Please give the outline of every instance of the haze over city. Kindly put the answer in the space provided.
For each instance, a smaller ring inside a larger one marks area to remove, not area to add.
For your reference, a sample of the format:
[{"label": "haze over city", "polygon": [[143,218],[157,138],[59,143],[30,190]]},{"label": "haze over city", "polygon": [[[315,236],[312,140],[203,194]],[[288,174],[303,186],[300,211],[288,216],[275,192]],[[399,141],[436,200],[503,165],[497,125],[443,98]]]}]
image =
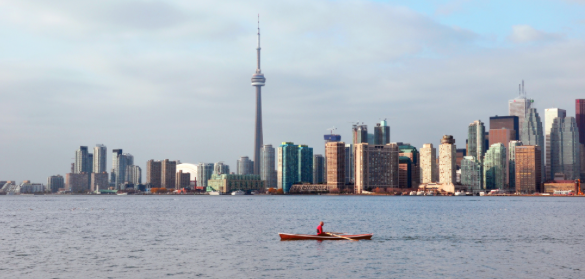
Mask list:
[{"label": "haze over city", "polygon": [[239,156],[253,156],[254,90],[250,85],[250,76],[255,71],[256,17],[259,12],[262,32],[262,68],[267,80],[263,92],[264,143],[276,145],[288,141],[313,146],[316,154],[323,154],[323,136],[327,128],[336,127],[343,140],[350,141],[351,122],[363,122],[371,126],[385,117],[391,129],[391,141],[408,142],[418,147],[427,142],[438,144],[443,134],[453,135],[458,146],[464,147],[469,123],[479,119],[486,122],[491,115],[508,115],[508,100],[518,97],[518,83],[525,79],[528,98],[534,99],[536,108],[560,107],[575,115],[574,100],[583,97],[585,85],[585,1],[529,1],[435,1],[413,4],[409,1],[232,1],[200,3],[177,1],[104,1],[81,4],[75,1],[0,1],[0,90],[3,115],[0,119],[0,153],[5,159],[0,164],[0,174],[3,179],[45,181],[48,175],[68,173],[75,150],[81,145],[105,144],[109,151],[120,148],[134,155],[136,164],[143,166],[148,159],[169,159],[192,163],[224,161],[233,167]]}]

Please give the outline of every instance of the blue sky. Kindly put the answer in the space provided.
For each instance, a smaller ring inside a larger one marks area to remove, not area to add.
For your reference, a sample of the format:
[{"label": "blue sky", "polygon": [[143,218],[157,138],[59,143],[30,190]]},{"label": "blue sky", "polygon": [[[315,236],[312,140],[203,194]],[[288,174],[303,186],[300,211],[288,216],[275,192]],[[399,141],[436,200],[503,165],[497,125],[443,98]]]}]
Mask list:
[{"label": "blue sky", "polygon": [[444,134],[454,135],[457,146],[464,146],[468,124],[478,119],[487,122],[490,116],[507,114],[507,101],[517,96],[518,83],[525,79],[528,93],[540,111],[552,107],[565,108],[568,115],[574,115],[574,99],[585,97],[585,1],[411,1],[323,0],[190,1],[114,0],[90,1],[68,0],[0,0],[0,109],[3,113],[0,123],[0,180],[31,180],[42,183],[49,175],[67,173],[75,150],[81,145],[105,144],[109,150],[120,148],[134,155],[138,165],[144,168],[148,159],[168,159],[194,163],[223,161],[233,167],[240,156],[251,156],[253,147],[254,91],[249,80],[255,69],[256,17],[260,12],[262,33],[262,69],[267,79],[263,92],[264,143],[276,145],[286,141],[313,146],[317,155],[323,152],[323,135],[328,127],[336,126],[344,141],[350,141],[351,122],[364,122],[372,128],[379,119],[388,118],[392,141],[408,142],[420,148],[425,142],[437,144]]}]

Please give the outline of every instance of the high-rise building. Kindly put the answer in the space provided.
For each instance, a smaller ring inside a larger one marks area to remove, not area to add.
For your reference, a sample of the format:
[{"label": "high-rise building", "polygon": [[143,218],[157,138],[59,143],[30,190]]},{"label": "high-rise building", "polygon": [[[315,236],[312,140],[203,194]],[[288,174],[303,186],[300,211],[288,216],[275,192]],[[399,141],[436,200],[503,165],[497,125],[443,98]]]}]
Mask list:
[{"label": "high-rise building", "polygon": [[299,176],[300,182],[313,183],[313,148],[309,147],[306,145],[298,145],[298,162],[299,166],[298,168],[299,172]]},{"label": "high-rise building", "polygon": [[[341,140],[341,136],[336,134],[333,134],[333,131],[337,128],[332,128],[334,129],[329,129],[331,130],[331,134],[328,134],[324,135],[325,145],[329,142],[340,142]],[[324,155],[323,183],[327,183],[327,156],[326,151]]]},{"label": "high-rise building", "polygon": [[576,115],[576,121],[579,131],[579,141],[581,144],[585,144],[585,99],[576,99],[576,111],[575,109]]},{"label": "high-rise building", "polygon": [[104,171],[105,172],[97,173],[91,173],[91,177],[90,188],[91,191],[96,191],[102,189],[108,189],[109,185],[108,178],[108,173]]},{"label": "high-rise building", "polygon": [[520,137],[523,145],[538,145],[541,151],[540,153],[542,157],[540,161],[541,165],[541,177],[544,182],[547,179],[546,176],[544,164],[545,159],[544,156],[544,151],[543,149],[545,145],[544,138],[543,127],[540,116],[535,108],[530,108],[527,113],[521,130],[522,132]]},{"label": "high-rise building", "polygon": [[420,170],[419,166],[420,162],[420,155],[417,149],[409,144],[399,145],[399,156],[401,156],[409,158],[410,178],[406,181],[409,181],[406,188],[418,188],[420,181]]},{"label": "high-rise building", "polygon": [[515,154],[517,145],[518,146],[522,146],[522,142],[520,141],[514,140],[509,142],[508,147],[508,179],[509,187],[510,191],[515,191],[516,173],[515,175],[516,165],[516,158]]},{"label": "high-rise building", "polygon": [[119,189],[123,186],[125,181],[126,175],[127,157],[123,153],[122,149],[112,149],[113,155],[112,160],[112,167],[111,178],[110,183],[116,188],[114,189]]},{"label": "high-rise building", "polygon": [[210,180],[213,174],[214,166],[214,164],[210,163],[200,163],[196,165],[197,172],[196,177],[197,185],[203,187],[207,187],[208,185],[208,180]]},{"label": "high-rise building", "polygon": [[242,156],[237,162],[237,174],[243,175],[250,174],[254,174],[254,162],[250,160],[248,156]]},{"label": "high-rise building", "polygon": [[90,180],[89,173],[85,172],[81,172],[83,173],[67,173],[66,176],[66,188],[73,193],[84,193],[88,191],[90,187],[89,186]]},{"label": "high-rise building", "polygon": [[354,193],[360,194],[364,191],[372,191],[377,188],[387,189],[388,188],[399,188],[399,149],[397,143],[391,143],[384,145],[370,145],[366,143],[360,143],[355,145],[355,180]]},{"label": "high-rise building", "polygon": [[456,149],[456,165],[459,170],[461,166],[461,162],[466,155],[467,157],[466,152],[467,152],[466,148],[460,148]]},{"label": "high-rise building", "polygon": [[141,169],[139,166],[133,165],[128,165],[126,168],[126,177],[125,182],[136,185],[142,184],[142,174]]},{"label": "high-rise building", "polygon": [[518,193],[527,194],[531,194],[540,190],[541,180],[541,163],[540,161],[542,157],[541,152],[541,147],[532,145],[528,146],[516,146],[515,157],[515,175],[516,173],[515,190]]},{"label": "high-rise building", "polygon": [[519,85],[519,96],[514,99],[509,101],[509,115],[518,117],[519,134],[520,138],[523,132],[524,121],[529,109],[532,107],[534,100],[526,98],[526,93],[524,90],[524,81],[521,82],[523,83]]},{"label": "high-rise building", "polygon": [[505,146],[508,146],[508,144],[512,139],[512,135],[514,132],[513,130],[505,129],[506,128],[503,128],[499,129],[490,129],[489,134],[489,146],[490,146],[497,143],[501,143]]},{"label": "high-rise building", "polygon": [[420,175],[421,179],[420,182],[424,184],[429,183],[435,182],[437,168],[436,165],[436,150],[431,143],[423,144],[423,146],[420,150]]},{"label": "high-rise building", "polygon": [[566,110],[557,108],[551,108],[545,109],[544,120],[544,128],[545,150],[544,148],[545,156],[545,171],[544,175],[547,179],[551,179],[554,177],[554,173],[551,173],[552,168],[551,155],[551,133],[553,126],[553,122],[555,118],[566,118]]},{"label": "high-rise building", "polygon": [[[216,162],[214,165],[213,175],[214,174],[220,175],[223,174],[230,174],[230,172],[229,165],[225,165],[224,162]],[[177,178],[178,180],[178,177]]]},{"label": "high-rise building", "polygon": [[352,144],[346,144],[345,147],[345,184],[348,185],[353,185],[355,182],[355,158],[354,154],[355,152],[354,145]]},{"label": "high-rise building", "polygon": [[325,164],[324,156],[320,154],[317,154],[313,155],[313,183],[316,184],[323,184],[324,182],[324,172],[325,168],[324,164]]},{"label": "high-rise building", "polygon": [[80,146],[78,150],[76,150],[75,155],[75,164],[74,173],[77,173],[88,172],[89,165],[88,162],[88,147],[86,146]]},{"label": "high-rise building", "polygon": [[92,172],[97,173],[107,172],[107,148],[105,145],[101,144],[97,144],[94,148],[93,159],[93,168]]},{"label": "high-rise building", "polygon": [[47,180],[47,190],[52,191],[50,192],[54,193],[58,192],[60,188],[65,188],[64,179],[61,175],[52,175],[54,176],[49,176]]},{"label": "high-rise building", "polygon": [[466,152],[468,156],[474,156],[481,162],[486,151],[485,140],[485,128],[484,123],[479,120],[477,120],[469,125],[468,130],[468,148],[467,152]]},{"label": "high-rise building", "polygon": [[562,118],[560,117],[556,117],[553,122],[550,135],[551,147],[550,149],[551,165],[547,167],[547,179],[551,180],[558,174],[564,174],[566,180],[571,180],[580,179],[580,157],[579,130],[575,118],[571,117]]},{"label": "high-rise building", "polygon": [[412,162],[410,158],[405,156],[399,156],[399,188],[412,188],[412,173],[413,171]]},{"label": "high-rise building", "polygon": [[300,182],[299,171],[298,149],[298,145],[296,145],[292,142],[284,142],[278,147],[277,160],[277,185],[278,189],[282,189],[284,193],[288,193],[292,185],[296,183]]},{"label": "high-rise building", "polygon": [[190,186],[190,182],[191,176],[190,178],[190,173],[187,172],[185,173],[184,174],[182,170],[178,170],[180,171],[176,173],[176,184],[175,188],[178,189],[186,188]]},{"label": "high-rise building", "polygon": [[259,22],[258,22],[257,45],[257,68],[251,79],[251,85],[255,87],[256,91],[256,109],[255,126],[254,149],[253,173],[259,175],[260,173],[260,151],[263,145],[262,113],[261,96],[261,87],[265,85],[266,80],[261,70],[260,55],[261,51],[260,42],[260,35]]},{"label": "high-rise building", "polygon": [[388,125],[386,120],[383,120],[379,123],[377,123],[375,128],[374,129],[374,144],[379,145],[384,145],[390,143],[390,128]]},{"label": "high-rise building", "polygon": [[261,169],[260,174],[261,180],[266,181],[265,184],[267,188],[276,188],[277,186],[276,182],[277,180],[275,160],[276,156],[275,155],[275,149],[269,144],[263,146],[261,152]]},{"label": "high-rise building", "polygon": [[483,162],[483,184],[485,190],[490,190],[497,189],[506,190],[506,186],[507,182],[506,178],[507,162],[506,147],[501,143],[497,143],[491,146],[486,153],[485,158]]},{"label": "high-rise building", "polygon": [[353,142],[354,145],[360,143],[366,143],[368,142],[368,138],[367,125],[359,124],[355,124],[352,126]]},{"label": "high-rise building", "polygon": [[439,182],[443,184],[456,184],[456,152],[455,139],[450,135],[444,135],[441,141],[439,148]]},{"label": "high-rise building", "polygon": [[151,188],[161,188],[162,183],[161,181],[162,167],[162,163],[161,161],[157,161],[150,159],[152,160],[147,161],[146,176],[146,181],[147,185]]},{"label": "high-rise building", "polygon": [[162,172],[161,175],[161,183],[162,188],[166,188],[168,189],[177,187],[176,186],[176,168],[177,162],[175,161],[171,161],[168,159],[166,159],[162,161],[161,168]]},{"label": "high-rise building", "polygon": [[519,124],[519,117],[517,116],[499,116],[495,115],[497,116],[491,117],[490,116],[489,130],[496,129],[506,129],[511,130],[511,137],[510,135],[511,140],[519,140],[520,135],[519,132],[520,127]]},{"label": "high-rise building", "polygon": [[94,157],[92,153],[88,153],[87,156],[87,167],[88,173],[91,173],[93,171],[93,167]]},{"label": "high-rise building", "polygon": [[346,144],[343,142],[329,142],[326,144],[327,168],[326,166],[327,172],[327,185],[335,188],[340,189],[344,188],[346,176],[345,173],[346,165]]},{"label": "high-rise building", "polygon": [[482,163],[477,160],[474,156],[465,156],[461,163],[461,185],[467,186],[467,190],[471,192],[477,193],[483,189],[482,184],[483,186],[483,178]]}]

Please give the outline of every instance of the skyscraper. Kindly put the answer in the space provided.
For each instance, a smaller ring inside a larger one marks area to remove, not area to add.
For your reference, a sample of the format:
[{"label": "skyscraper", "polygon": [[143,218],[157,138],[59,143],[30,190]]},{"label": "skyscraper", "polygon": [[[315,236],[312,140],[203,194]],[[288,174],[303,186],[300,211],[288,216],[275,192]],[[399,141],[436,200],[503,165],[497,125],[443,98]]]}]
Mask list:
[{"label": "skyscraper", "polygon": [[300,181],[299,174],[298,146],[291,142],[284,142],[278,147],[277,160],[277,185],[278,189],[282,189],[284,193],[288,193],[293,183],[297,183]]},{"label": "skyscraper", "polygon": [[461,163],[461,185],[467,186],[467,190],[471,192],[476,193],[483,189],[482,187],[483,183],[483,177],[482,164],[473,156],[465,156]]},{"label": "skyscraper", "polygon": [[368,142],[368,138],[367,125],[359,124],[355,124],[352,126],[353,142],[354,145],[360,143],[366,143]]},{"label": "skyscraper", "polygon": [[504,145],[500,143],[495,144],[490,146],[490,147],[486,153],[485,158],[483,162],[483,179],[484,181],[483,186],[485,190],[499,189],[504,190],[506,189],[506,185],[507,183],[506,178],[507,160],[506,149]]},{"label": "skyscraper", "polygon": [[325,164],[324,156],[320,154],[314,154],[313,157],[313,183],[316,184],[323,184],[324,182],[324,172],[325,168],[324,164]]},{"label": "skyscraper", "polygon": [[99,173],[91,173],[90,178],[91,180],[90,185],[90,189],[91,191],[95,191],[101,189],[106,189],[109,187],[108,176],[107,172],[103,171],[105,172]]},{"label": "skyscraper", "polygon": [[355,158],[354,154],[355,150],[353,144],[346,144],[345,147],[345,184],[347,185],[356,183],[355,182]]},{"label": "skyscraper", "polygon": [[523,125],[521,136],[521,140],[524,145],[536,145],[540,147],[540,155],[542,156],[539,162],[541,163],[541,178],[543,182],[547,179],[546,177],[544,163],[544,151],[543,149],[545,145],[544,138],[543,127],[540,116],[535,108],[530,108],[527,113]]},{"label": "skyscraper", "polygon": [[557,108],[550,108],[545,110],[545,121],[544,125],[545,147],[545,171],[544,176],[548,179],[554,178],[554,173],[551,173],[552,168],[551,155],[551,132],[553,127],[553,123],[555,118],[566,118],[566,110],[561,109]]},{"label": "skyscraper", "polygon": [[89,166],[88,161],[88,147],[86,146],[80,146],[78,150],[76,150],[75,155],[75,162],[74,173],[91,172],[91,171],[92,170],[88,171]]},{"label": "skyscraper", "polygon": [[276,182],[277,180],[276,175],[275,154],[275,150],[272,145],[268,144],[263,146],[261,152],[261,170],[260,174],[261,180],[267,181],[265,182],[266,188],[277,188]]},{"label": "skyscraper", "polygon": [[253,174],[259,174],[260,170],[260,151],[262,147],[263,143],[262,115],[261,94],[261,87],[265,85],[266,80],[261,70],[260,56],[261,50],[260,43],[260,39],[259,18],[258,21],[257,46],[257,67],[256,71],[253,75],[251,81],[253,82],[250,84],[256,88],[256,111],[255,126],[254,149]]},{"label": "skyscraper", "polygon": [[198,163],[196,166],[197,172],[196,177],[197,185],[201,187],[207,187],[208,185],[208,180],[210,180],[212,176],[214,168],[214,164],[210,163]]},{"label": "skyscraper", "polygon": [[355,145],[355,180],[354,193],[360,194],[364,191],[372,191],[378,188],[384,189],[391,188],[399,188],[399,149],[397,143],[391,143],[384,145],[370,145],[367,143],[360,143]]},{"label": "skyscraper", "polygon": [[114,149],[112,156],[112,168],[111,179],[110,183],[114,185],[115,189],[121,189],[121,186],[124,184],[126,176],[125,174],[127,165],[126,156],[123,155],[123,149]]},{"label": "skyscraper", "polygon": [[161,175],[161,183],[162,188],[166,188],[168,189],[177,187],[176,186],[176,168],[177,162],[175,161],[171,161],[168,159],[166,159],[162,161],[161,168],[162,172]]},{"label": "skyscraper", "polygon": [[484,123],[479,120],[477,120],[469,125],[468,130],[468,144],[467,155],[476,157],[481,163],[486,150],[485,141],[485,128]]},{"label": "skyscraper", "polygon": [[99,173],[106,172],[107,170],[107,148],[105,145],[101,144],[97,144],[94,148],[93,167],[93,172],[95,173]]},{"label": "skyscraper", "polygon": [[507,146],[510,141],[511,139],[512,141],[512,135],[515,131],[504,128],[500,128],[502,129],[490,129],[489,132],[489,146],[490,146],[496,143],[501,143],[505,146]]},{"label": "skyscraper", "polygon": [[585,99],[576,99],[576,121],[579,132],[579,141],[581,144],[585,144]]},{"label": "skyscraper", "polygon": [[565,179],[569,180],[580,179],[580,155],[579,132],[575,118],[571,117],[562,118],[560,117],[556,117],[552,125],[550,137],[551,141],[551,150],[550,154],[551,160],[551,165],[547,167],[547,174],[546,178],[550,180],[554,179],[555,175],[560,174],[564,175]]},{"label": "skyscraper", "polygon": [[511,137],[510,135],[511,140],[519,140],[520,135],[519,130],[520,129],[519,122],[519,117],[517,116],[493,116],[495,117],[490,117],[490,121],[489,126],[490,129],[500,129],[504,128],[510,130],[511,130]]},{"label": "skyscraper", "polygon": [[237,162],[237,174],[243,175],[250,174],[254,174],[254,162],[250,160],[248,156],[242,156]]},{"label": "skyscraper", "polygon": [[[450,135],[444,135],[441,141],[439,148],[439,182],[443,184],[456,184],[456,152],[455,139]],[[482,140],[483,143],[483,137]]]},{"label": "skyscraper", "polygon": [[[230,174],[230,171],[229,166],[224,164],[224,162],[216,162],[214,165],[214,169],[213,174],[221,175],[222,174]],[[178,179],[178,176],[177,177]]]},{"label": "skyscraper", "polygon": [[509,187],[510,191],[515,191],[516,185],[516,155],[515,155],[517,145],[518,146],[522,146],[522,142],[514,140],[509,142],[507,152],[508,150],[508,179]]},{"label": "skyscraper", "polygon": [[374,129],[374,144],[379,145],[384,145],[388,143],[390,143],[390,128],[387,124],[387,120],[383,120],[379,123],[377,123],[375,128]]},{"label": "skyscraper", "polygon": [[313,183],[313,148],[309,147],[306,145],[298,145],[298,163],[299,165],[298,169],[299,173],[299,182]]},{"label": "skyscraper", "polygon": [[190,186],[190,179],[191,179],[189,171],[184,173],[182,170],[178,170],[180,171],[176,173],[176,184],[175,188],[178,189],[180,189],[185,188]]},{"label": "skyscraper", "polygon": [[419,166],[420,162],[420,155],[416,147],[412,146],[408,144],[399,145],[399,156],[401,156],[409,158],[410,172],[410,176],[408,179],[408,183],[407,188],[418,188],[420,181],[420,170]]},{"label": "skyscraper", "polygon": [[147,185],[151,188],[161,188],[161,181],[162,165],[161,161],[157,161],[150,159],[152,160],[147,161],[146,177],[146,181]]},{"label": "skyscraper", "polygon": [[425,184],[435,182],[436,172],[437,168],[436,167],[436,150],[431,143],[423,144],[423,146],[420,150],[420,172],[421,180],[420,182]]},{"label": "skyscraper", "polygon": [[509,116],[518,116],[519,134],[521,136],[523,132],[524,122],[525,118],[528,113],[528,111],[531,107],[534,100],[528,99],[526,97],[526,93],[524,89],[524,80],[519,86],[519,96],[514,99],[509,101]]},{"label": "skyscraper", "polygon": [[64,180],[63,176],[59,175],[54,175],[47,178],[47,190],[52,191],[50,192],[54,193],[58,192],[60,188],[64,188],[65,184],[64,185]]},{"label": "skyscraper", "polygon": [[326,144],[327,164],[327,185],[335,188],[340,189],[344,188],[346,175],[345,176],[346,152],[346,146],[344,142],[330,142]]},{"label": "skyscraper", "polygon": [[126,170],[126,177],[125,181],[131,184],[134,184],[135,189],[137,189],[137,185],[142,183],[141,177],[142,173],[140,167],[135,165],[127,165]]},{"label": "skyscraper", "polygon": [[516,172],[515,190],[517,193],[530,194],[539,191],[541,183],[541,163],[540,161],[542,157],[541,152],[541,147],[532,145],[530,146],[516,146],[515,157],[515,174]]}]

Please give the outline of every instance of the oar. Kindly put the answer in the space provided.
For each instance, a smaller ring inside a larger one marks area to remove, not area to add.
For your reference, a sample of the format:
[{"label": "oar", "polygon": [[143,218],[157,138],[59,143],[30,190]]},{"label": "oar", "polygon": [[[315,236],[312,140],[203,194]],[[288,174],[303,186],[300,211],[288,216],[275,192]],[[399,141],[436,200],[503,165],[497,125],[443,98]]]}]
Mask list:
[{"label": "oar", "polygon": [[330,233],[326,233],[332,236],[338,237],[346,239],[353,241],[357,241],[359,240],[349,238],[347,237],[342,236]]}]

